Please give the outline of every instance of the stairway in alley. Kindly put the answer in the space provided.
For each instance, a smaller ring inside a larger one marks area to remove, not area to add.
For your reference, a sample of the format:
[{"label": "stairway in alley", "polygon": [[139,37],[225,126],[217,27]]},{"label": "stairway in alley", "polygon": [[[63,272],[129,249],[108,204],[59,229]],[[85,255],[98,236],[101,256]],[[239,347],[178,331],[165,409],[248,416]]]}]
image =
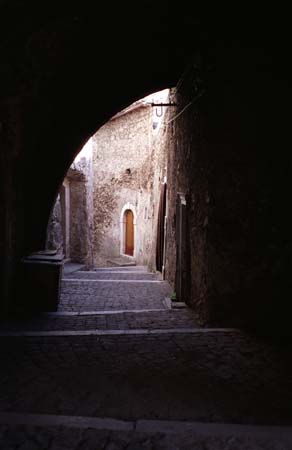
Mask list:
[{"label": "stairway in alley", "polygon": [[215,329],[201,328],[196,324],[194,312],[189,309],[168,309],[164,300],[171,292],[170,286],[156,273],[151,273],[144,267],[135,266],[98,269],[93,271],[64,271],[58,312],[2,320],[0,325],[0,450],[88,450],[92,449],[115,450],[248,449],[276,449],[287,450],[292,448],[292,368],[289,348],[281,348],[236,329]]}]

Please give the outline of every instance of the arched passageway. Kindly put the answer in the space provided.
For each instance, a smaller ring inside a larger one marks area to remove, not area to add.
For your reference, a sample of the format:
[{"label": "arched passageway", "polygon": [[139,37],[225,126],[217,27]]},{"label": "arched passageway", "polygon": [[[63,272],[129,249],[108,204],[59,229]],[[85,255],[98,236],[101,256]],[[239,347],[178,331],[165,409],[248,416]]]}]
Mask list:
[{"label": "arched passageway", "polygon": [[[24,5],[12,2],[1,2],[1,108],[0,112],[1,132],[1,242],[2,266],[1,275],[2,303],[9,303],[15,274],[19,260],[22,256],[45,247],[46,229],[52,204],[67,171],[75,156],[94,132],[117,112],[147,94],[175,84],[184,68],[187,59],[184,52],[173,52],[174,38],[170,24],[169,9],[157,2],[141,2],[138,12],[130,5],[115,4],[115,15],[105,4],[100,5],[97,16],[91,2],[61,4],[53,1],[48,9],[41,8],[33,1],[29,1]],[[138,35],[139,52],[133,43]],[[146,32],[150,25],[154,33]],[[110,30],[111,39],[105,39]]]},{"label": "arched passageway", "polygon": [[[204,15],[201,10],[192,11],[183,2],[170,9],[167,2],[141,1],[137,11],[131,4],[117,4],[113,15],[110,5],[100,5],[98,14],[94,14],[91,2],[51,2],[47,9],[34,1],[19,2],[1,1],[1,76],[0,132],[1,146],[1,169],[0,202],[1,296],[2,308],[10,305],[13,288],[19,285],[17,271],[21,257],[44,248],[47,224],[52,204],[70,163],[91,135],[113,115],[134,101],[151,92],[179,84],[182,74],[189,63],[196,73],[196,79],[185,84],[180,94],[181,109],[195,101],[202,86],[206,94],[199,111],[193,108],[185,130],[194,130],[194,124],[198,124],[190,145],[182,143],[186,157],[179,162],[173,160],[174,169],[179,167],[182,192],[187,168],[194,169],[200,189],[192,192],[190,210],[200,212],[198,221],[190,222],[191,230],[204,230],[204,235],[214,240],[204,254],[205,238],[198,242],[191,232],[189,245],[196,245],[199,260],[207,253],[214,258],[206,263],[206,272],[199,266],[193,281],[201,293],[208,279],[213,288],[212,304],[216,305],[219,298],[231,305],[237,294],[248,301],[248,310],[253,311],[254,298],[265,298],[272,291],[275,298],[281,293],[280,311],[290,312],[290,307],[281,299],[290,298],[291,224],[284,212],[289,202],[291,155],[289,114],[291,102],[290,73],[287,61],[287,28],[284,23],[273,35],[268,21],[254,11],[252,17],[240,16],[240,21],[229,21],[229,14]],[[232,270],[227,270],[224,264],[226,254],[232,254]],[[257,302],[258,315],[267,303]],[[204,150],[190,159],[198,145]],[[269,305],[270,315],[276,303],[275,299]],[[174,234],[174,221],[170,225],[169,232]],[[185,131],[181,136],[182,141],[188,135]],[[227,275],[230,284],[222,282]],[[197,296],[199,302],[207,296]],[[279,313],[278,318],[290,315]],[[175,194],[170,186],[170,196]]]},{"label": "arched passageway", "polygon": [[[104,271],[94,274],[100,281],[88,279],[93,301],[110,299],[108,286],[120,291],[116,298],[123,329],[117,315],[108,315],[108,304],[103,303],[104,318],[93,309],[83,280],[67,280],[69,303],[74,285],[79,283],[75,318],[71,311],[63,317],[51,315],[29,324],[28,334],[11,324],[17,335],[3,336],[1,382],[3,398],[2,422],[8,410],[15,419],[34,417],[39,429],[41,412],[52,430],[52,414],[61,414],[55,423],[64,443],[62,420],[72,417],[71,424],[76,427],[76,411],[87,420],[93,413],[101,418],[97,428],[111,417],[122,419],[118,440],[120,446],[122,430],[137,432],[142,422],[153,437],[143,438],[142,446],[152,445],[155,422],[145,423],[144,418],[156,419],[171,433],[165,449],[176,445],[173,429],[180,419],[184,436],[186,421],[205,421],[210,434],[209,422],[218,421],[230,433],[229,423],[272,425],[291,425],[291,359],[289,345],[291,338],[291,263],[292,259],[291,222],[289,212],[291,184],[291,107],[292,101],[290,55],[290,15],[278,17],[275,7],[269,16],[268,6],[257,15],[255,9],[233,14],[218,4],[219,13],[213,9],[204,15],[197,5],[191,10],[192,2],[175,2],[171,8],[168,0],[143,0],[139,2],[98,2],[98,13],[94,12],[91,0],[37,2],[33,0],[1,0],[0,6],[0,310],[10,310],[14,293],[24,306],[25,301],[43,281],[41,275],[34,278],[24,294],[20,268],[21,257],[44,247],[50,209],[70,164],[89,137],[119,111],[149,93],[177,85],[177,109],[169,119],[170,143],[167,188],[170,209],[167,224],[167,279],[174,283],[177,263],[187,254],[188,264],[181,264],[181,281],[187,280],[188,300],[201,324],[219,324],[220,329],[191,329],[189,319],[182,329],[179,314],[157,305],[157,295],[150,294],[150,286],[160,291],[161,281],[148,272],[144,292],[147,310],[134,316],[133,279],[129,280],[128,314],[120,310],[125,291],[123,281],[111,273],[111,279],[104,280]],[[89,420],[87,430],[67,431],[66,437],[81,447],[101,442],[105,446],[112,446],[107,437],[94,437]],[[264,332],[270,339],[284,338],[280,346],[272,345],[233,328],[244,323],[245,327]],[[0,429],[8,440],[7,447],[25,444],[22,425],[19,443],[6,425]],[[183,234],[180,259],[174,258],[178,233]],[[54,443],[46,433],[37,433],[46,448]],[[136,299],[141,299],[141,281],[135,273]],[[172,312],[178,322],[176,333],[167,320]],[[224,443],[237,441],[229,434]],[[104,292],[97,288],[99,283],[106,283]],[[87,308],[88,320],[79,312]],[[219,440],[215,435],[205,447]],[[161,303],[169,292],[161,291]],[[117,431],[118,422],[114,419],[111,426]],[[32,431],[30,427],[28,445],[32,444]]]}]

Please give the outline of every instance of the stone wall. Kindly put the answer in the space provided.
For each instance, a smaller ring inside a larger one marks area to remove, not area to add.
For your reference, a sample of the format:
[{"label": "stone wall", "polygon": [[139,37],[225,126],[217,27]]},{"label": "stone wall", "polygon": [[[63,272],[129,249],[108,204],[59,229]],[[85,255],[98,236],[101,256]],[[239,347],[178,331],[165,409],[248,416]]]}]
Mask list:
[{"label": "stone wall", "polygon": [[72,164],[67,174],[67,177],[70,182],[70,258],[72,262],[84,263],[88,269],[92,267],[92,222],[93,216],[92,179],[92,165],[91,154],[87,157],[82,157],[77,161]]},{"label": "stone wall", "polygon": [[[47,238],[46,249],[54,249],[64,254],[65,258],[77,263],[84,263],[88,269],[92,267],[92,234],[93,212],[93,193],[92,156],[87,147],[87,155],[84,157],[82,152],[69,168],[53,208],[47,228]],[[65,238],[67,241],[67,247],[65,252]],[[89,142],[88,147],[91,147]]]},{"label": "stone wall", "polygon": [[[188,270],[190,283],[188,295],[184,299],[196,312],[199,323],[221,326],[242,326],[269,334],[288,332],[282,326],[285,312],[290,315],[291,307],[289,303],[291,288],[287,275],[291,262],[291,233],[287,233],[287,220],[283,216],[283,204],[286,194],[287,172],[280,168],[281,164],[274,153],[277,148],[284,156],[285,152],[276,142],[284,137],[276,131],[281,127],[276,117],[271,117],[269,104],[273,105],[275,113],[278,100],[270,91],[269,99],[266,94],[274,84],[271,78],[262,75],[263,65],[257,70],[225,55],[226,59],[213,65],[212,71],[195,64],[185,75],[177,88],[176,100],[178,117],[173,121],[173,131],[169,130],[168,181],[170,187],[168,191],[167,278],[174,284],[177,276],[176,233],[176,197],[178,192],[186,193],[187,213],[186,247],[189,252],[184,270]],[[253,63],[258,67],[258,54]]]},{"label": "stone wall", "polygon": [[[204,322],[209,319],[209,312],[207,304],[208,273],[207,246],[208,215],[210,198],[209,194],[205,144],[205,118],[198,108],[200,97],[203,93],[199,73],[193,70],[184,77],[180,85],[172,93],[176,108],[172,115],[168,130],[169,148],[167,164],[168,190],[168,221],[166,245],[166,277],[175,289],[178,289],[176,279],[178,275],[178,264],[177,247],[178,243],[177,222],[177,203],[178,193],[184,194],[186,201],[186,231],[183,236],[182,244],[187,253],[184,257],[181,270],[184,274],[184,292],[182,300],[186,302],[196,310],[199,322]],[[180,113],[191,100],[198,99],[181,114]]]},{"label": "stone wall", "polygon": [[[255,256],[256,248],[247,256],[247,249],[252,250],[251,246],[255,195],[254,171],[251,164],[247,172],[249,154],[245,150],[244,143],[240,141],[240,113],[231,98],[232,94],[226,89],[224,93],[215,96],[211,94],[212,84],[206,89],[202,79],[203,75],[200,66],[194,66],[184,76],[176,91],[176,100],[178,117],[174,120],[172,131],[169,136],[168,175],[170,187],[168,194],[169,210],[169,224],[167,238],[167,278],[178,288],[177,283],[180,269],[187,287],[184,291],[184,300],[195,310],[200,323],[229,326],[239,326],[245,321],[242,313],[244,309],[242,291],[246,289],[246,282],[253,277],[256,269],[251,263]],[[186,231],[183,244],[185,253],[181,269],[178,265],[177,193],[183,193],[186,200]],[[183,114],[178,114],[188,105]]]},{"label": "stone wall", "polygon": [[[168,154],[170,150],[170,126],[168,123],[173,112],[173,107],[163,107],[162,119],[158,126],[152,134],[152,139],[153,157],[152,161],[153,167],[153,183],[151,193],[151,199],[153,219],[152,226],[152,237],[153,235],[151,256],[149,266],[155,269],[156,267],[156,251],[157,235],[158,215],[160,194],[163,182],[167,182],[167,193],[169,188],[169,184],[167,176],[167,164]],[[168,98],[163,100],[167,103],[169,103],[174,99],[170,89]],[[153,123],[156,120],[155,111],[153,111]],[[169,227],[168,218],[167,220],[166,226]],[[171,282],[169,275],[167,279]]]},{"label": "stone wall", "polygon": [[152,116],[153,108],[141,100],[113,118],[102,127],[98,131],[93,137],[93,151],[94,215],[94,243],[93,247],[94,261],[95,266],[106,265],[111,258],[117,257],[125,251],[122,247],[123,233],[121,222],[123,221],[122,212],[127,203],[136,217],[136,224],[134,228],[135,244],[134,256],[137,264],[153,266],[156,238],[155,231],[159,194],[157,187],[157,179],[161,181],[165,173],[163,167],[163,155],[166,148],[158,145],[158,137],[159,131],[154,132]]},{"label": "stone wall", "polygon": [[50,219],[48,224],[47,233],[46,249],[51,250],[56,250],[58,255],[64,253],[63,245],[64,237],[63,235],[62,216],[60,197],[60,193],[58,195],[51,213]]},{"label": "stone wall", "polygon": [[[158,118],[155,109],[151,105],[151,96],[133,104],[119,113],[98,130],[74,161],[66,175],[70,193],[70,205],[62,204],[62,212],[59,197],[56,203],[48,228],[48,247],[55,248],[63,246],[57,242],[64,240],[64,209],[70,208],[70,258],[72,262],[85,263],[87,268],[111,264],[110,260],[125,254],[124,241],[125,227],[123,214],[127,208],[132,210],[134,215],[134,258],[137,264],[147,265],[155,270],[155,262],[157,219],[160,191],[166,172],[167,134],[162,118],[165,114],[165,108],[160,107]],[[162,101],[167,94],[163,90]]]}]

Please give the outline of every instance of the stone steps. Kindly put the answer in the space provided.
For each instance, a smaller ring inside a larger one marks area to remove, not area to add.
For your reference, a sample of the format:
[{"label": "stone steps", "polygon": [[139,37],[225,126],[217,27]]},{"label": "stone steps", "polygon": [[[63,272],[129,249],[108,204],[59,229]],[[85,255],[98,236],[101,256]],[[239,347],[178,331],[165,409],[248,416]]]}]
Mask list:
[{"label": "stone steps", "polygon": [[94,450],[98,449],[109,450],[175,450],[179,449],[188,450],[241,450],[245,449],[256,450],[278,449],[285,450],[290,450],[292,446],[292,432],[290,427],[268,427],[227,424],[208,424],[196,422],[161,421],[157,420],[121,421],[110,418],[99,418],[44,415],[24,415],[9,413],[11,414],[0,414],[0,428],[1,438],[0,449],[16,450],[22,448],[29,450],[47,449],[45,450],[71,449]]},{"label": "stone steps", "polygon": [[128,272],[138,272],[149,273],[147,266],[124,266],[120,267],[105,267],[95,268],[94,271],[97,272],[101,272],[99,271],[106,272],[112,272],[119,271],[117,272],[123,271],[123,272],[127,271]]},{"label": "stone steps", "polygon": [[101,311],[88,314],[85,313],[80,315],[44,314],[32,317],[20,317],[17,319],[6,320],[0,323],[0,335],[9,332],[18,332],[18,333],[31,331],[35,332],[58,331],[58,332],[65,331],[79,332],[85,330],[99,331],[104,330],[147,330],[186,329],[197,328],[194,316],[192,312],[188,310],[179,313],[175,311],[163,310],[164,309],[150,311],[139,311],[131,312],[110,311],[105,313]]},{"label": "stone steps", "polygon": [[189,309],[176,311],[165,309],[162,299],[170,290],[170,286],[145,270],[137,267],[112,269],[102,268],[91,272],[77,271],[62,281],[62,295],[59,312],[1,322],[0,343],[0,450],[39,450],[43,448],[49,450],[66,449],[91,450],[101,448],[105,450],[173,450],[182,449],[237,450],[292,449],[291,436],[292,372],[290,351],[279,349],[235,329],[200,329],[196,327],[194,315]]},{"label": "stone steps", "polygon": [[119,420],[134,421],[148,419],[213,423],[226,423],[273,426],[278,425],[292,426],[291,409],[292,396],[291,387],[291,372],[288,368],[290,352],[282,353],[280,361],[278,351],[235,330],[211,330],[207,332],[171,334],[113,335],[106,336],[96,335],[0,337],[0,353],[1,361],[0,384],[1,411],[37,414],[45,414],[92,417],[111,417]]},{"label": "stone steps", "polygon": [[121,256],[122,257],[113,258],[108,260],[107,263],[110,266],[116,267],[114,266],[121,267],[127,267],[136,266],[136,261],[135,259],[131,257]]},{"label": "stone steps", "polygon": [[68,274],[64,274],[63,280],[69,279],[92,280],[128,280],[132,281],[139,280],[145,281],[150,280],[157,280],[157,281],[161,280],[161,273],[153,273],[138,271],[139,270],[133,271],[107,271],[78,271]]},{"label": "stone steps", "polygon": [[171,292],[171,288],[167,282],[156,280],[118,280],[110,278],[102,280],[94,279],[88,280],[80,278],[68,279],[63,279],[62,284],[59,306],[58,311],[74,312],[91,311],[129,310],[166,309],[164,302],[165,297]]}]

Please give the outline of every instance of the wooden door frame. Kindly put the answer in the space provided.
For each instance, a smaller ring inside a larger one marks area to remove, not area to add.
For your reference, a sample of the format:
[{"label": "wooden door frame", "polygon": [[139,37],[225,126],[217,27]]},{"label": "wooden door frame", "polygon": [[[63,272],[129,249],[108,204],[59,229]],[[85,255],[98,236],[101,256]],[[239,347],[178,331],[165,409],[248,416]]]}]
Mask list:
[{"label": "wooden door frame", "polygon": [[[120,253],[122,256],[126,256],[130,258],[135,258],[137,253],[137,217],[135,208],[131,203],[127,202],[123,207],[121,212],[120,219]],[[134,247],[133,256],[129,255],[128,256],[125,252],[125,234],[126,236],[125,229],[126,225],[125,212],[130,209],[133,214],[133,218],[134,240]]]},{"label": "wooden door frame", "polygon": [[125,254],[128,256],[133,256],[134,252],[134,216],[132,210],[129,209],[125,211]]}]

